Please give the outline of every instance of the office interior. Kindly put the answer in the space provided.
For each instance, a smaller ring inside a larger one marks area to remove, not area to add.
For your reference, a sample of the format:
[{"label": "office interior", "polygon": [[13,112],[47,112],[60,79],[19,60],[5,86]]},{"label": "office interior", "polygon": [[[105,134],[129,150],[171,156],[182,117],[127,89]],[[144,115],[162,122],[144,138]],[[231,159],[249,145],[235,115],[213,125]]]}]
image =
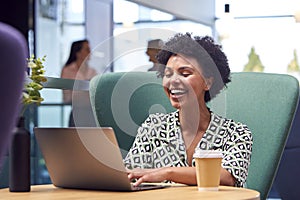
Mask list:
[{"label": "office interior", "polygon": [[[300,3],[296,0],[280,0],[276,1],[268,0],[200,0],[188,0],[184,1],[178,0],[165,0],[159,1],[149,0],[29,0],[22,2],[16,15],[17,20],[13,20],[11,15],[6,12],[2,12],[0,21],[6,21],[21,30],[27,39],[31,54],[35,54],[37,58],[46,55],[45,67],[46,76],[59,78],[61,70],[68,56],[71,43],[76,40],[87,38],[90,42],[92,50],[90,66],[96,69],[98,73],[107,73],[125,71],[146,71],[152,64],[146,55],[147,41],[153,39],[158,39],[166,40],[177,32],[190,32],[196,35],[210,35],[223,46],[224,51],[228,57],[230,67],[233,72],[247,71],[288,74],[300,78],[299,64],[300,46]],[[62,103],[62,91],[58,89],[45,89],[41,92],[45,100],[40,106],[29,109],[27,116],[27,128],[32,132],[34,126],[53,127],[67,127],[71,105]],[[32,135],[32,184],[42,184],[51,183],[42,157]],[[7,187],[7,176],[1,172],[0,177],[1,187]],[[247,64],[252,61],[257,63],[251,69],[247,69]],[[9,2],[3,9],[13,5]],[[229,9],[225,10],[225,5],[229,5]]]}]

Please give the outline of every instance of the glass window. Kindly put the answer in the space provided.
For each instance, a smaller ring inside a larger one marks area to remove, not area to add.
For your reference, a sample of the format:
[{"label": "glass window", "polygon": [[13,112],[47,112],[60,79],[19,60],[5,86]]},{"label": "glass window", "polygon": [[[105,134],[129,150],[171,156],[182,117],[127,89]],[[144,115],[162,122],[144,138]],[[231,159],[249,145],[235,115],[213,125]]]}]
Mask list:
[{"label": "glass window", "polygon": [[[248,63],[251,50],[253,48],[258,56],[263,66],[263,72],[278,73],[290,73],[298,78],[300,72],[288,70],[290,64],[299,58],[300,52],[300,37],[300,24],[295,22],[294,13],[298,8],[300,11],[300,6],[299,2],[295,0],[281,1],[271,1],[267,0],[263,1],[232,1],[230,8],[231,20],[224,21],[222,17],[224,14],[224,1],[217,0],[216,8],[217,16],[221,17],[216,23],[220,41],[223,46],[225,53],[227,54],[232,71],[243,71],[246,64]],[[221,25],[226,29],[220,29],[220,23],[225,23]],[[221,36],[228,35],[225,37]]]},{"label": "glass window", "polygon": [[[193,22],[188,20],[176,19],[176,17],[168,13],[146,7],[130,2],[123,0],[114,0],[114,12],[114,20],[115,24],[114,29],[114,71],[146,71],[154,65],[149,60],[149,58],[146,54],[147,44],[149,40],[158,39],[166,40],[177,32],[191,32],[196,35],[212,35],[212,31],[211,27],[198,23]],[[129,10],[133,12],[117,12],[123,10]]]}]

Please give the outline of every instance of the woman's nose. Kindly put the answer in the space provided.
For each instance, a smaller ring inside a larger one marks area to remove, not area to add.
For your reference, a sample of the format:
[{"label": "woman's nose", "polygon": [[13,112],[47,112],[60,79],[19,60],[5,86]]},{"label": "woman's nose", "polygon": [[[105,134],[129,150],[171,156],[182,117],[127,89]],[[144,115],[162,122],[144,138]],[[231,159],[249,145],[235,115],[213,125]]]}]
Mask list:
[{"label": "woman's nose", "polygon": [[171,82],[177,83],[180,82],[180,76],[178,74],[174,73],[170,79],[170,83]]}]

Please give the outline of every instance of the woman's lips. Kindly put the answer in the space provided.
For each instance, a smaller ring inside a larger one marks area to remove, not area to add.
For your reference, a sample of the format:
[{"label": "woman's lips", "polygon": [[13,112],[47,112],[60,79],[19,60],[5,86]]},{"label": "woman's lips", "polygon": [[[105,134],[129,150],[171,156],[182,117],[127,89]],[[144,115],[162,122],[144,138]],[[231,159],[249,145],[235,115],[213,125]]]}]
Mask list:
[{"label": "woman's lips", "polygon": [[169,93],[171,98],[173,98],[178,99],[183,97],[187,92],[186,90],[182,89],[169,89]]}]

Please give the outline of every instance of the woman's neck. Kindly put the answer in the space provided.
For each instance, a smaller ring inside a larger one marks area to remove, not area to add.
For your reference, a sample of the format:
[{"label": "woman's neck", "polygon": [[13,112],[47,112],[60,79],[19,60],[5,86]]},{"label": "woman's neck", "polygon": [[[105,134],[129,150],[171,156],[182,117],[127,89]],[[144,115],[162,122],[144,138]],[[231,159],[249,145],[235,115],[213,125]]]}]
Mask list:
[{"label": "woman's neck", "polygon": [[205,106],[200,106],[197,108],[191,106],[190,108],[185,108],[179,109],[179,118],[181,126],[182,131],[186,133],[187,134],[195,135],[200,132],[205,132],[208,127],[210,120],[211,115],[209,110],[208,109],[205,104]]},{"label": "woman's neck", "polygon": [[204,107],[200,107],[197,109],[180,109],[179,112],[179,116],[181,131],[185,146],[187,158],[187,162],[190,167],[192,164],[193,154],[195,149],[202,138],[207,129],[209,125],[211,116],[210,112],[206,106]]}]

